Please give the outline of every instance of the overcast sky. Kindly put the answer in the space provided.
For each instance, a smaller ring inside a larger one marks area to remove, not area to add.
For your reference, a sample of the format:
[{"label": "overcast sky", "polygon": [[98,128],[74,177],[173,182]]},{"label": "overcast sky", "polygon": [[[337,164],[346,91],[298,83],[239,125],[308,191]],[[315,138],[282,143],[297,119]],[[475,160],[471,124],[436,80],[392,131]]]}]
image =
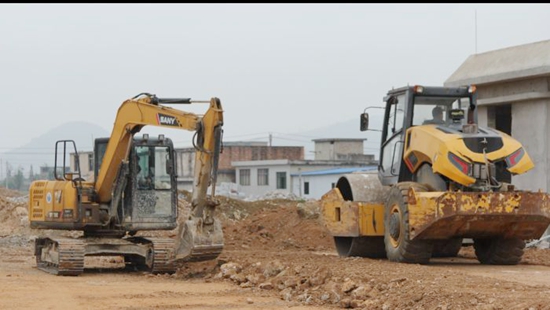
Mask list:
[{"label": "overcast sky", "polygon": [[[472,54],[550,39],[550,5],[418,4],[414,5],[338,4],[318,5],[272,4],[268,5],[174,4],[86,4],[60,5],[1,4],[0,9],[0,32],[1,152],[24,145],[49,130],[69,121],[89,121],[110,131],[118,108],[124,100],[142,92],[151,92],[161,97],[220,98],[224,109],[224,139],[231,141],[244,140],[270,132],[295,133],[353,119],[368,106],[379,105],[388,89],[413,84],[440,85]],[[203,105],[196,112],[204,111]]]}]

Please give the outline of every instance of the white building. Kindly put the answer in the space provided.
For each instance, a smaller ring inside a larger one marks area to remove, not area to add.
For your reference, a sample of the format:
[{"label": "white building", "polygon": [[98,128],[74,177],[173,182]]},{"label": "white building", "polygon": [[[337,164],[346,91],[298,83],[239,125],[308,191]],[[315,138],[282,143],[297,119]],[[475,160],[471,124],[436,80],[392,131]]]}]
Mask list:
[{"label": "white building", "polygon": [[296,174],[291,174],[291,184],[293,184],[292,192],[298,196],[307,199],[319,199],[330,190],[335,187],[339,178],[346,174],[365,171],[376,171],[378,166],[372,165],[372,166],[345,168],[338,168],[309,171]]},{"label": "white building", "polygon": [[[92,151],[88,151],[84,152],[78,152],[81,176],[83,178],[87,181],[94,181],[94,159]],[[75,153],[70,153],[70,171],[75,172],[77,171],[75,159]]]},{"label": "white building", "polygon": [[316,160],[284,160],[237,161],[232,162],[232,166],[236,168],[236,172],[238,191],[244,194],[248,197],[261,197],[269,193],[293,194],[299,197],[318,199],[332,188],[333,183],[335,184],[340,176],[351,171],[365,169],[365,164],[358,162],[351,162]]}]

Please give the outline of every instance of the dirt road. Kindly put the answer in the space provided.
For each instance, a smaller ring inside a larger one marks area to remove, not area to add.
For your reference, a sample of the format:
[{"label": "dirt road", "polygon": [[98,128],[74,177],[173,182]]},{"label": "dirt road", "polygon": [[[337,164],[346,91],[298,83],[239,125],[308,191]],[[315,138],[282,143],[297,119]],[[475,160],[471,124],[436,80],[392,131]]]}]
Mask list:
[{"label": "dirt road", "polygon": [[[280,309],[287,308],[289,304],[270,294],[254,294],[228,282],[203,279],[182,279],[167,275],[155,276],[139,272],[123,272],[119,269],[87,269],[85,273],[78,277],[63,277],[47,274],[35,268],[31,248],[3,248],[0,264],[0,309]],[[315,309],[297,304],[291,309]]]},{"label": "dirt road", "polygon": [[[51,275],[35,269],[31,246],[2,247],[3,254],[0,263],[0,309],[163,309],[308,309],[353,307],[368,309],[550,309],[550,266],[522,264],[515,266],[484,266],[466,254],[454,259],[436,259],[429,265],[405,265],[390,263],[386,261],[355,258],[339,258],[332,252],[228,250],[219,258],[224,262],[228,260],[241,266],[241,280],[237,277],[229,278],[220,276],[219,262],[205,263],[182,267],[182,271],[175,275],[152,275],[141,272],[125,272],[116,268],[117,262],[99,265],[113,269],[87,268],[83,275],[76,277],[63,277]],[[285,270],[291,270],[288,275],[267,277],[253,285],[244,279],[264,276],[266,270],[277,270],[277,263]],[[99,264],[93,261],[87,261],[87,267]],[[271,287],[261,288],[263,283],[271,283]]]},{"label": "dirt road", "polygon": [[307,210],[315,208],[315,202],[301,203],[281,200],[271,201],[245,202],[227,199],[220,209],[224,224],[225,248],[217,260],[198,263],[182,264],[175,275],[154,275],[141,272],[124,272],[120,269],[106,269],[106,267],[120,267],[121,261],[115,257],[101,260],[87,257],[85,274],[77,277],[63,277],[50,275],[36,269],[32,249],[32,237],[43,232],[31,230],[25,226],[24,200],[0,199],[0,297],[0,309],[252,309],[329,309],[348,308],[371,309],[550,309],[550,249],[527,248],[521,263],[515,266],[489,266],[479,264],[471,247],[464,247],[457,257],[432,259],[429,265],[400,264],[391,263],[384,259],[344,258],[336,256],[332,240],[314,213]]}]

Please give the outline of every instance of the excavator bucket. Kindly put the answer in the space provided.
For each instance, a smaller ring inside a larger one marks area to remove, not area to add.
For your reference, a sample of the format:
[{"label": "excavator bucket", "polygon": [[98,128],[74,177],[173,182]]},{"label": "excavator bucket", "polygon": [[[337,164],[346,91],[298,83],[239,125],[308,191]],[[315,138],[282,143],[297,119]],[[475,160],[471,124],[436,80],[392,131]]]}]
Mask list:
[{"label": "excavator bucket", "polygon": [[417,192],[412,188],[408,191],[410,235],[412,239],[445,239],[457,236],[469,238],[503,237],[508,238],[516,237],[525,240],[540,238],[550,224],[550,198],[548,194],[540,192],[518,191],[494,192]]},{"label": "excavator bucket", "polygon": [[218,219],[214,219],[213,223],[209,224],[204,224],[203,218],[197,217],[190,217],[180,229],[179,244],[177,247],[176,260],[190,261],[194,262],[199,261],[211,260],[217,258],[223,249],[224,243],[222,225]]}]

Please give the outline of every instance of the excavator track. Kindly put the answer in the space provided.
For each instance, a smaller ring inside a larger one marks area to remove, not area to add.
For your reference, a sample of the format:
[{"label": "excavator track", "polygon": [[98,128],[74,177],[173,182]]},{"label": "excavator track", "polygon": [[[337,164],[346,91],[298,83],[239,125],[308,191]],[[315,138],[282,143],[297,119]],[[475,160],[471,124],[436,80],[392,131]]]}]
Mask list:
[{"label": "excavator track", "polygon": [[174,252],[175,246],[175,240],[168,238],[153,238],[147,237],[146,239],[153,243],[153,264],[150,270],[151,273],[156,274],[167,273],[171,274],[176,272],[177,268],[175,261],[175,256]]},{"label": "excavator track", "polygon": [[55,275],[70,276],[77,276],[83,273],[84,266],[85,243],[82,239],[60,238],[51,239],[49,238],[38,238],[35,242],[35,253],[38,270],[39,269]]}]

